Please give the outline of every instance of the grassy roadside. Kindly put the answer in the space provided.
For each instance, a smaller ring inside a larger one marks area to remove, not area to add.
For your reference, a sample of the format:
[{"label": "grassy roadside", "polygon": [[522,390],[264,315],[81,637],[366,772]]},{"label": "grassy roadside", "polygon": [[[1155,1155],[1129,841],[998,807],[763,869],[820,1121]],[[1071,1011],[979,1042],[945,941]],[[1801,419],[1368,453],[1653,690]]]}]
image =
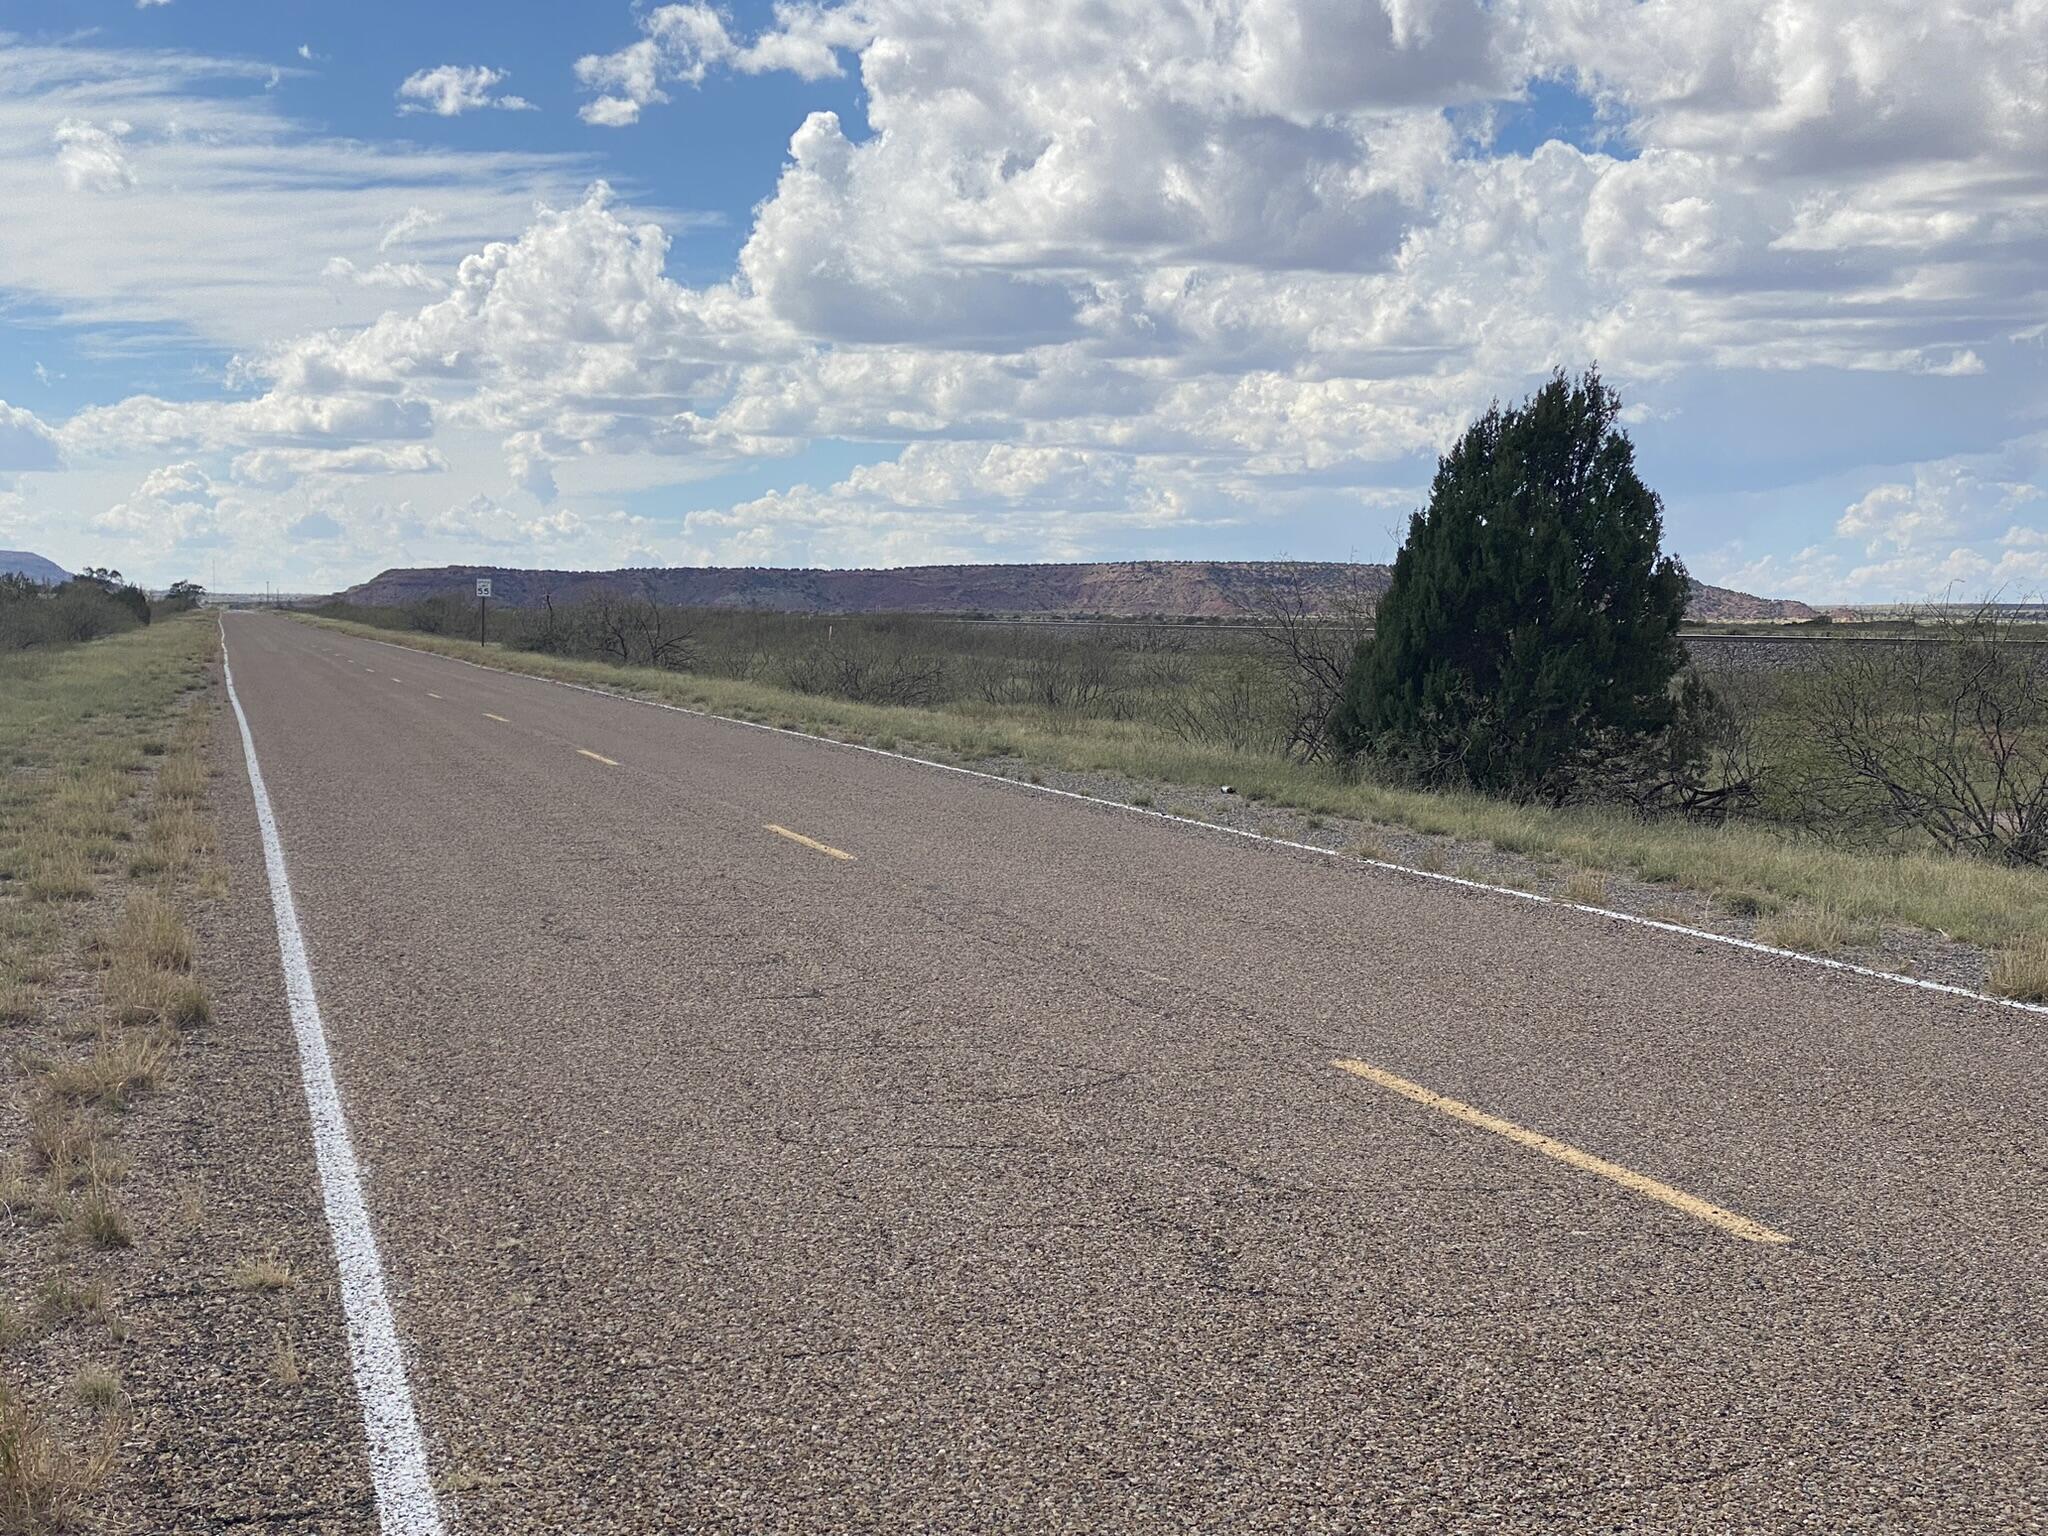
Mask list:
[{"label": "grassy roadside", "polygon": [[479,647],[472,642],[302,616],[305,622],[524,674],[580,683],[845,740],[914,751],[964,763],[1002,757],[1074,772],[1103,772],[1170,786],[1232,784],[1247,798],[1311,812],[1483,842],[1501,850],[1696,891],[1738,913],[1769,915],[1771,932],[1788,946],[1832,952],[1860,930],[1901,924],[1993,951],[1992,983],[2007,995],[2048,1000],[2048,959],[2039,946],[2048,926],[2048,879],[2038,873],[1934,856],[1888,856],[1841,851],[1753,826],[1704,827],[1678,822],[1647,822],[1603,809],[1520,806],[1468,794],[1436,794],[1353,781],[1327,768],[1295,764],[1266,754],[1190,745],[1148,726],[974,705],[942,710],[856,704],[748,682]]},{"label": "grassy roadside", "polygon": [[190,905],[220,890],[213,824],[206,806],[209,711],[202,704],[218,635],[212,618],[197,613],[59,651],[9,655],[0,688],[0,1230],[0,1531],[60,1529],[89,1502],[112,1467],[132,1424],[119,1366],[128,1334],[113,1297],[136,1227],[126,1195],[125,1125],[171,1068],[184,1030],[211,1016],[207,994],[195,975]]}]

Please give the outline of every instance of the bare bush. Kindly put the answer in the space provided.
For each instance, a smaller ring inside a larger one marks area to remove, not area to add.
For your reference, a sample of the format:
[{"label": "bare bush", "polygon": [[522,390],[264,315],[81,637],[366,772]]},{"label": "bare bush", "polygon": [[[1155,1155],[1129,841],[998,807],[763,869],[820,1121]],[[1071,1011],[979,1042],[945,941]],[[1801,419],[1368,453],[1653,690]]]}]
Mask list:
[{"label": "bare bush", "polygon": [[1768,766],[1753,715],[1736,710],[1725,695],[1707,684],[1697,671],[1688,670],[1679,688],[1674,718],[1669,727],[1649,738],[1603,735],[1561,767],[1562,801],[1620,803],[1645,816],[1674,812],[1699,821],[1718,821],[1759,806]]},{"label": "bare bush", "polygon": [[1332,598],[1319,598],[1301,583],[1270,582],[1253,594],[1247,610],[1259,621],[1258,633],[1274,658],[1288,708],[1284,751],[1302,761],[1323,760],[1332,754],[1331,729],[1350,667],[1361,646],[1371,635],[1375,596],[1359,573],[1353,572]]},{"label": "bare bush", "polygon": [[1795,784],[1795,812],[1809,828],[1839,836],[1874,830],[1897,839],[1925,838],[1944,850],[2022,866],[2048,863],[2048,644],[2027,637],[2015,620],[1986,604],[1969,613],[1934,608],[1918,617],[1926,633],[1901,641],[1835,640],[1803,703],[1810,750]]},{"label": "bare bush", "polygon": [[661,605],[646,597],[623,597],[601,592],[583,605],[580,620],[593,650],[624,665],[637,665],[674,670],[688,670],[695,655],[694,636],[688,610]]},{"label": "bare bush", "polygon": [[944,693],[945,665],[936,658],[891,647],[866,634],[855,633],[839,639],[829,636],[800,655],[790,668],[788,684],[798,692],[842,698],[851,702],[916,706],[930,705]]},{"label": "bare bush", "polygon": [[541,611],[530,618],[520,636],[519,642],[523,648],[548,655],[569,655],[575,649],[573,626],[554,606],[551,592],[542,596]]},{"label": "bare bush", "polygon": [[1257,659],[1248,659],[1217,676],[1168,696],[1164,704],[1164,724],[1176,737],[1192,745],[1223,744],[1240,751],[1274,751],[1292,743],[1295,719],[1289,707],[1276,712],[1274,691],[1267,666]]},{"label": "bare bush", "polygon": [[1100,714],[1119,690],[1120,681],[1113,654],[1099,641],[1052,637],[1036,637],[1023,648],[1011,676],[1014,702],[1060,714]]}]

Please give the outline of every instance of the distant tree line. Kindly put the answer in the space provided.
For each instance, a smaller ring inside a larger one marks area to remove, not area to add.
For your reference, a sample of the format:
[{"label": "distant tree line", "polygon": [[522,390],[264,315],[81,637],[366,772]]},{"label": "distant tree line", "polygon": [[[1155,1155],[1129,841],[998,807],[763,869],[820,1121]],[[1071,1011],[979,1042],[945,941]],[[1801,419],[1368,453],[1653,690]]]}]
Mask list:
[{"label": "distant tree line", "polygon": [[89,567],[65,582],[45,585],[20,574],[0,575],[0,652],[17,652],[83,643],[148,624],[157,612],[182,612],[198,606],[205,593],[196,583],[177,582],[153,604],[145,592],[113,568]]}]

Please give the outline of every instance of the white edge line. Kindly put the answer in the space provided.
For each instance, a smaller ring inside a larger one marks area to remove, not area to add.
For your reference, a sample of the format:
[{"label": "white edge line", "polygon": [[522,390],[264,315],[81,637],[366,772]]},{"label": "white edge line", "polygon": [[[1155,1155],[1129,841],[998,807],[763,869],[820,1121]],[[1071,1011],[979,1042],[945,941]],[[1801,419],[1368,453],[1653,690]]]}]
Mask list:
[{"label": "white edge line", "polygon": [[1674,923],[1358,855],[1057,788],[817,734],[755,722],[590,685],[513,671],[459,657],[342,631],[355,639],[450,661],[502,676],[521,678],[656,708],[889,758],[1043,794],[1061,797],[1319,856],[1527,902],[1589,914],[1621,923],[1675,934],[1897,985],[1963,998],[2037,1016],[2048,1016],[2048,1005],[2032,1004],[1946,983],[1912,977]]},{"label": "white edge line", "polygon": [[398,1335],[331,1062],[278,833],[247,718],[234,685],[222,621],[222,672],[240,731],[260,829],[291,1019],[310,1119],[318,1176],[335,1253],[353,1373],[360,1401],[380,1528],[385,1536],[440,1536],[442,1525]]}]

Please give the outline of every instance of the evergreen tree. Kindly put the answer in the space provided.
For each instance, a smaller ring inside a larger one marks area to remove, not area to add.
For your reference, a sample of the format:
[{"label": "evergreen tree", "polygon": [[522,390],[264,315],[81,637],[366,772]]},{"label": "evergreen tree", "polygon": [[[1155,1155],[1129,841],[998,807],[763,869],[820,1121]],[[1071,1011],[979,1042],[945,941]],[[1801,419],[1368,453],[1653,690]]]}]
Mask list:
[{"label": "evergreen tree", "polygon": [[1690,586],[1682,565],[1659,552],[1663,508],[1635,472],[1632,443],[1616,426],[1620,399],[1590,370],[1576,382],[1559,372],[1521,407],[1489,410],[1439,464],[1427,508],[1414,515],[1369,639],[1362,643],[1349,671],[1335,735],[1346,754],[1369,753],[1432,782],[1462,783],[1493,792],[1562,799],[1588,757],[1642,751],[1671,726],[1675,712],[1670,683],[1683,658],[1677,636]]}]

